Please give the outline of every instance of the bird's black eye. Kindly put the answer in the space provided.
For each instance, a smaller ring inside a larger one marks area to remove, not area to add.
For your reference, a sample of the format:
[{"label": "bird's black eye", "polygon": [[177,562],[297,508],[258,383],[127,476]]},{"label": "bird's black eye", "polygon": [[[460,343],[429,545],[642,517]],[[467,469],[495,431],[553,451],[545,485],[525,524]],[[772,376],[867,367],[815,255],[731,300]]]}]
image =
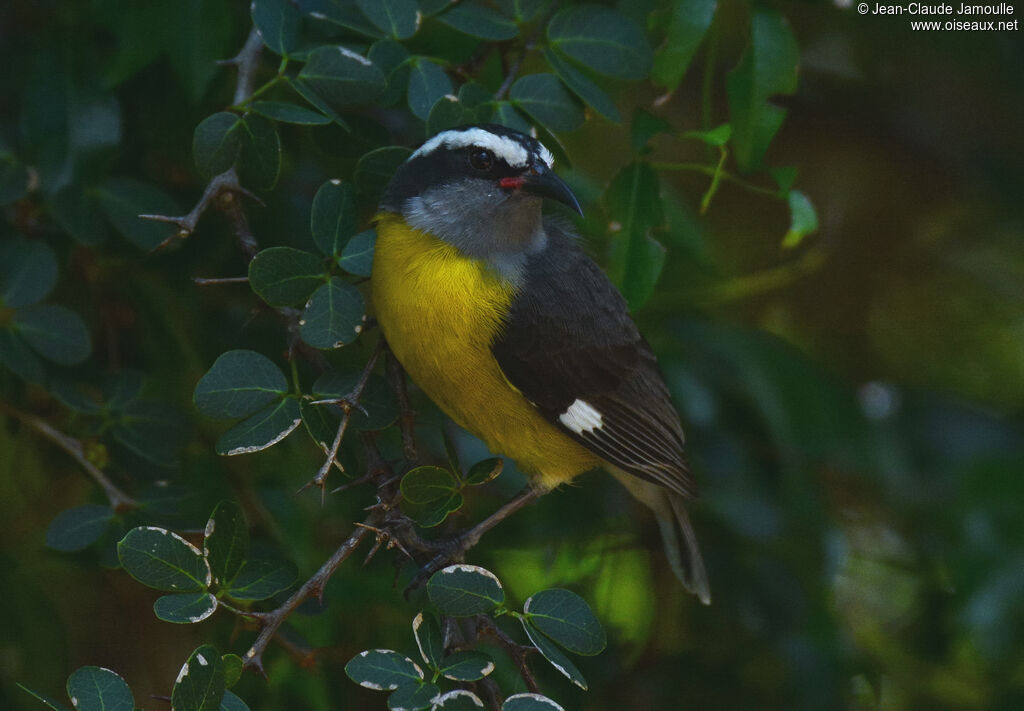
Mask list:
[{"label": "bird's black eye", "polygon": [[469,155],[470,164],[475,170],[483,172],[489,171],[493,167],[494,161],[494,155],[488,150],[481,148],[472,148]]}]

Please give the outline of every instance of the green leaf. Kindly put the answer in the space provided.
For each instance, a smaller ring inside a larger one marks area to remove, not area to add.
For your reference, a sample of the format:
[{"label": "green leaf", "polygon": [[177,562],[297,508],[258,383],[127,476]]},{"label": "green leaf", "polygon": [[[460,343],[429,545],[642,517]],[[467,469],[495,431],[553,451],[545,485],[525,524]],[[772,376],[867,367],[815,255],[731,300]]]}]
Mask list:
[{"label": "green leaf", "polygon": [[364,651],[352,658],[345,666],[345,672],[353,681],[366,688],[378,690],[394,690],[410,682],[420,682],[423,678],[423,672],[412,660],[392,650],[379,649]]},{"label": "green leaf", "polygon": [[413,114],[426,122],[435,103],[444,96],[453,93],[453,84],[443,69],[436,63],[423,57],[417,57],[412,61],[407,94],[407,102]]},{"label": "green leaf", "polygon": [[340,277],[332,277],[328,283],[322,285],[315,291],[307,304],[300,320],[300,335],[303,341],[317,349],[335,349],[351,343],[361,331],[366,318],[363,298],[360,291]]},{"label": "green leaf", "polygon": [[165,595],[159,598],[154,602],[153,609],[157,618],[164,621],[179,624],[188,624],[201,622],[211,616],[217,610],[217,600],[212,594],[204,592]]},{"label": "green leaf", "polygon": [[[170,12],[165,52],[175,73],[185,88],[189,99],[194,104],[199,104],[212,80],[221,71],[216,62],[231,52],[231,44],[235,37],[235,13],[229,4],[210,2],[206,0],[186,0],[168,5]],[[195,28],[203,28],[199,33]]]},{"label": "green leaf", "polygon": [[384,91],[386,84],[385,76],[371,60],[341,46],[323,46],[312,51],[297,78],[297,82],[312,90],[328,107],[341,113],[353,106],[370,104]]},{"label": "green leaf", "polygon": [[711,25],[717,4],[717,0],[675,0],[665,43],[659,50],[655,58],[651,77],[654,82],[670,90],[674,90],[680,83],[694,55]]},{"label": "green leaf", "polygon": [[570,131],[580,126],[584,120],[584,114],[579,104],[555,75],[544,73],[523,76],[510,87],[509,96],[513,104],[552,131]]},{"label": "green leaf", "polygon": [[456,689],[442,694],[434,699],[434,705],[431,711],[478,711],[485,708],[483,701],[476,695],[472,692],[464,689]]},{"label": "green leaf", "polygon": [[409,471],[401,480],[401,491],[404,499],[415,504],[425,504],[452,496],[459,488],[458,482],[453,474],[447,470],[430,465],[417,467]]},{"label": "green leaf", "polygon": [[[398,417],[399,409],[392,389],[381,376],[371,375],[364,388],[357,407],[352,412],[351,426],[361,430],[379,430],[390,426]],[[313,385],[312,394],[319,400],[342,398],[346,397],[355,389],[362,373],[340,371],[331,369],[324,372]],[[341,416],[341,408],[336,405],[320,405],[316,407],[327,408],[335,415],[333,430],[336,430]]]},{"label": "green leaf", "polygon": [[287,80],[289,86],[305,100],[317,110],[329,118],[335,124],[347,131],[350,130],[348,123],[317,93],[310,87],[303,84],[297,78]]},{"label": "green leaf", "polygon": [[85,324],[78,315],[65,307],[52,305],[35,305],[18,310],[12,320],[16,330],[34,350],[45,358],[61,365],[75,365],[87,359],[91,352],[91,337]]},{"label": "green leaf", "polygon": [[444,655],[444,646],[443,635],[436,619],[433,615],[420,612],[413,618],[412,627],[417,645],[421,655],[427,665],[432,669],[437,669]]},{"label": "green leaf", "polygon": [[458,681],[476,681],[485,677],[491,673],[496,666],[488,655],[477,651],[458,651],[444,658],[438,668],[441,674],[446,678]]},{"label": "green leaf", "polygon": [[0,206],[11,204],[27,194],[30,181],[29,171],[25,164],[13,155],[4,151],[0,150]]},{"label": "green leaf", "polygon": [[448,129],[476,122],[477,113],[461,104],[458,100],[450,95],[439,98],[430,111],[425,127],[425,135],[429,137]]},{"label": "green leaf", "polygon": [[461,493],[454,493],[446,497],[441,498],[422,504],[403,501],[402,508],[406,515],[413,519],[420,527],[429,528],[439,525],[444,522],[448,515],[456,511],[462,507],[464,500]]},{"label": "green leaf", "polygon": [[242,120],[240,128],[242,138],[241,149],[237,166],[239,175],[242,181],[257,189],[272,189],[276,183],[280,172],[282,157],[279,137],[273,123],[262,116],[248,113]]},{"label": "green leaf", "polygon": [[465,477],[465,482],[470,485],[477,486],[487,483],[491,481],[502,473],[504,462],[501,458],[490,458],[476,462],[471,466]]},{"label": "green leaf", "polygon": [[513,39],[518,35],[518,28],[514,21],[497,12],[477,3],[468,1],[460,3],[437,17],[439,21],[467,35],[487,40],[498,41]]},{"label": "green leaf", "polygon": [[395,171],[412,153],[410,149],[399,146],[386,146],[371,151],[363,155],[357,163],[354,173],[354,180],[361,193],[369,199],[378,199],[383,193]]},{"label": "green leaf", "polygon": [[421,681],[401,685],[388,698],[387,706],[392,711],[419,711],[431,708],[433,699],[441,692],[435,684]]},{"label": "green leaf", "polygon": [[548,40],[554,48],[571,59],[601,74],[626,79],[643,79],[652,67],[653,53],[641,27],[617,10],[593,5],[579,5],[562,9],[550,21],[547,30]]},{"label": "green leaf", "polygon": [[265,356],[250,350],[235,350],[222,353],[196,386],[193,397],[196,407],[205,415],[219,419],[227,419],[246,416],[284,396],[288,391],[288,382],[278,367]]},{"label": "green leaf", "polygon": [[248,274],[250,287],[269,305],[277,307],[292,306],[305,302],[317,287],[323,284],[326,278],[324,261],[315,254],[283,246],[262,250],[250,261]]},{"label": "green leaf", "polygon": [[300,403],[300,415],[308,433],[313,440],[325,453],[329,450],[340,424],[340,416],[330,410],[339,408],[329,408],[325,405],[313,405],[310,401],[303,399]]},{"label": "green leaf", "polygon": [[246,561],[227,593],[232,598],[238,600],[261,600],[269,598],[290,587],[296,580],[298,573],[293,563],[282,559],[276,560],[259,558]]},{"label": "green leaf", "polygon": [[775,10],[759,7],[753,11],[751,19],[751,41],[737,66],[727,77],[727,91],[733,135],[734,156],[740,169],[745,172],[757,169],[768,146],[784,120],[786,111],[770,102],[771,97],[778,94],[791,94],[796,90],[799,49],[794,36],[785,18]]},{"label": "green leaf", "polygon": [[144,375],[137,370],[125,369],[105,379],[102,386],[103,397],[108,408],[112,410],[122,410],[128,405],[138,400],[141,394],[145,380]]},{"label": "green leaf", "polygon": [[177,233],[178,228],[174,225],[140,218],[142,214],[179,215],[180,211],[175,201],[161,189],[131,178],[111,178],[97,188],[96,193],[100,207],[117,232],[130,242],[143,249],[148,250],[155,248]]},{"label": "green leaf", "polygon": [[791,249],[801,244],[805,237],[817,231],[819,225],[816,210],[808,197],[802,192],[798,190],[791,190],[788,195],[788,201],[790,212],[790,226],[782,241],[782,248]]},{"label": "green leaf", "polygon": [[241,678],[244,668],[244,663],[241,657],[232,653],[222,654],[222,660],[225,670],[225,683],[228,688],[233,687]]},{"label": "green leaf", "polygon": [[540,694],[532,693],[521,693],[507,697],[501,708],[501,711],[564,711],[563,707],[547,697]]},{"label": "green leaf", "polygon": [[105,532],[114,516],[114,512],[109,506],[95,505],[85,505],[63,511],[54,518],[46,532],[46,545],[55,550],[63,552],[72,552],[81,550],[91,545]]},{"label": "green leaf", "polygon": [[373,44],[366,55],[379,67],[386,77],[386,88],[383,94],[377,98],[377,103],[381,106],[391,106],[405,98],[408,84],[408,79],[411,67],[408,61],[409,53],[405,47],[392,39],[383,39]]},{"label": "green leaf", "polygon": [[212,582],[209,566],[198,549],[175,533],[165,529],[154,527],[138,527],[129,531],[117,545],[118,557],[123,568],[140,583],[159,590],[178,592],[189,592],[205,590]]},{"label": "green leaf", "polygon": [[219,711],[250,711],[250,710],[246,703],[239,697],[231,691],[225,691],[220,703]]},{"label": "green leaf", "polygon": [[343,1],[335,0],[303,0],[301,5],[308,18],[315,21],[325,21],[377,40],[383,36],[381,32],[367,20],[365,14],[360,11],[356,4],[347,0]]},{"label": "green leaf", "polygon": [[205,527],[203,552],[208,562],[215,584],[229,586],[238,574],[244,563],[249,549],[249,529],[244,513],[239,505],[233,501],[225,500],[219,503],[211,515]]},{"label": "green leaf", "polygon": [[634,113],[630,129],[630,144],[634,152],[641,152],[655,135],[672,131],[672,126],[668,121],[641,108],[637,108]]},{"label": "green leaf", "polygon": [[220,654],[217,649],[210,645],[204,645],[197,648],[190,656],[179,672],[171,694],[171,707],[173,711],[219,711],[221,700],[226,690],[225,669]]},{"label": "green leaf", "polygon": [[587,656],[599,654],[606,647],[606,637],[603,628],[584,599],[569,590],[554,588],[539,592],[528,599],[524,605],[524,613],[529,621],[547,636],[570,651]]},{"label": "green leaf", "polygon": [[496,607],[504,603],[505,596],[504,591],[497,577],[489,571],[478,566],[459,564],[446,567],[432,576],[427,585],[428,598],[442,613],[457,616],[468,616],[492,611]]},{"label": "green leaf", "polygon": [[532,128],[530,123],[516,107],[511,102],[501,101],[495,105],[492,121],[499,124],[530,135]]},{"label": "green leaf", "polygon": [[556,53],[549,50],[544,50],[544,55],[550,65],[557,75],[573,93],[603,116],[614,123],[621,123],[622,117],[611,98],[598,86],[585,75]]},{"label": "green leaf", "polygon": [[109,235],[109,229],[103,219],[98,201],[93,192],[71,184],[51,196],[48,205],[49,213],[59,226],[81,244],[94,245],[102,243]]},{"label": "green leaf", "polygon": [[344,247],[357,229],[357,216],[355,202],[355,189],[353,185],[336,179],[325,182],[318,190],[314,198],[311,213],[311,230],[314,241],[323,253],[330,256],[338,257]]},{"label": "green leaf", "polygon": [[796,179],[798,174],[798,169],[794,166],[777,166],[769,169],[769,173],[778,186],[781,192],[788,193]]},{"label": "green leaf", "polygon": [[688,131],[683,133],[683,137],[696,139],[701,141],[707,145],[714,147],[720,147],[726,145],[732,136],[732,126],[727,123],[706,131]]},{"label": "green leaf", "polygon": [[289,102],[275,101],[255,101],[250,108],[256,113],[273,120],[300,125],[325,125],[331,123],[331,119],[323,114]]},{"label": "green leaf", "polygon": [[57,266],[56,259],[50,247],[43,242],[17,240],[0,245],[0,307],[18,308],[34,304],[42,300],[52,290],[57,278]]},{"label": "green leaf", "polygon": [[639,308],[650,297],[664,262],[664,248],[649,236],[649,229],[662,224],[664,220],[657,174],[648,164],[637,162],[627,166],[614,177],[605,195],[605,200],[609,219],[620,227],[614,239],[612,253],[613,278],[620,287],[631,308]]},{"label": "green leaf", "polygon": [[208,179],[227,170],[238,160],[243,141],[243,118],[230,112],[218,112],[206,118],[196,126],[193,135],[193,158],[199,173]]},{"label": "green leaf", "polygon": [[574,684],[583,690],[587,690],[588,686],[586,681],[582,674],[569,658],[560,650],[556,644],[549,639],[526,619],[522,617],[521,622],[530,641],[551,664]]},{"label": "green leaf", "polygon": [[116,441],[131,450],[144,459],[165,466],[176,466],[178,462],[178,451],[183,444],[187,434],[188,423],[176,409],[163,403],[155,402],[134,402],[127,405],[120,410],[117,418],[112,424],[110,431]]},{"label": "green leaf", "polygon": [[46,374],[40,361],[25,344],[23,340],[17,336],[11,328],[0,328],[0,363],[28,382],[40,383],[45,379]]},{"label": "green leaf", "polygon": [[252,453],[271,447],[284,439],[301,423],[301,419],[298,401],[292,398],[286,398],[268,406],[240,423],[222,435],[218,440],[215,448],[218,454],[229,456]]},{"label": "green leaf", "polygon": [[419,26],[419,10],[415,0],[356,0],[356,4],[371,23],[387,35],[399,40],[407,39],[415,34]]},{"label": "green leaf", "polygon": [[17,682],[16,686],[47,706],[54,711],[69,711],[68,708],[53,698],[35,691]]},{"label": "green leaf", "polygon": [[376,234],[376,230],[372,228],[358,233],[347,242],[338,261],[339,266],[348,273],[358,276],[370,276],[372,272]]},{"label": "green leaf", "polygon": [[93,666],[84,666],[73,672],[68,678],[66,687],[69,698],[71,698],[76,711],[134,711],[134,697],[127,683],[117,674],[109,669]]},{"label": "green leaf", "polygon": [[265,45],[275,53],[284,56],[295,50],[297,46],[299,24],[301,17],[298,7],[292,0],[252,0],[251,7],[252,19]]}]

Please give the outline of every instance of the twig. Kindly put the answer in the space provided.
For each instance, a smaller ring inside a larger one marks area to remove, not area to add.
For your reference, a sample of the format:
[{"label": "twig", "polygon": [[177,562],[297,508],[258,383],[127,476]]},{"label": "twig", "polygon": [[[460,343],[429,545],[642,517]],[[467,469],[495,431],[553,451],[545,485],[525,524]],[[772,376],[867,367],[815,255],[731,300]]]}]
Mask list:
[{"label": "twig", "polygon": [[537,649],[532,646],[519,644],[496,625],[493,619],[485,615],[476,616],[478,634],[482,633],[495,637],[500,644],[515,662],[525,683],[530,691],[534,693],[540,693],[535,676],[527,663],[527,657]]},{"label": "twig", "polygon": [[270,612],[252,614],[261,623],[261,631],[244,657],[244,666],[265,675],[262,659],[263,653],[286,619],[305,601],[314,597],[321,598],[326,584],[337,569],[373,531],[369,527],[375,527],[380,518],[380,513],[374,511],[341,545],[313,576],[308,579],[292,596],[279,607]]},{"label": "twig", "polygon": [[251,30],[243,47],[234,58],[219,63],[223,65],[231,65],[237,67],[238,75],[234,96],[233,104],[237,105],[245,101],[254,91],[256,69],[263,45],[262,40],[255,25]]},{"label": "twig", "polygon": [[205,286],[229,284],[248,283],[248,277],[242,276],[244,277],[231,277],[211,278],[193,277],[193,283],[199,286]]},{"label": "twig", "polygon": [[386,344],[383,338],[380,338],[363,371],[359,380],[353,388],[340,402],[344,412],[334,440],[327,453],[326,459],[314,478],[302,487],[300,491],[314,485],[320,488],[322,500],[325,494],[326,481],[331,467],[336,465],[341,469],[341,465],[337,461],[337,456],[340,445],[351,420],[352,413],[364,391],[377,361]]},{"label": "twig", "polygon": [[529,50],[533,48],[533,42],[527,42],[523,47],[507,73],[501,85],[494,96],[495,100],[501,100],[510,88],[516,78],[521,67]]},{"label": "twig", "polygon": [[419,458],[415,440],[414,426],[416,413],[410,406],[404,370],[389,348],[386,361],[386,374],[396,396],[400,411],[399,423],[403,445],[403,454],[409,463],[418,462]]},{"label": "twig", "polygon": [[67,453],[95,480],[103,490],[112,509],[118,513],[137,508],[138,504],[134,499],[126,494],[109,479],[106,474],[86,457],[81,441],[63,433],[53,427],[44,420],[31,414],[25,413],[0,403],[0,409],[14,417],[41,434]]}]

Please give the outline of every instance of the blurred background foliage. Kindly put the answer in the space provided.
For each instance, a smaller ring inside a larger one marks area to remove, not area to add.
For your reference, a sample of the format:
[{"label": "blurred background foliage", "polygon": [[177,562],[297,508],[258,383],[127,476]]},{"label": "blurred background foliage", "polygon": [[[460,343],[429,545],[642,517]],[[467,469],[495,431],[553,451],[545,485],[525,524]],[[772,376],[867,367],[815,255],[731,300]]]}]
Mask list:
[{"label": "blurred background foliage", "polygon": [[[370,4],[327,0],[246,4],[214,0],[9,0],[0,7],[0,276],[7,281],[0,311],[0,522],[0,675],[2,708],[39,708],[14,682],[57,696],[71,670],[88,663],[112,668],[128,680],[141,707],[161,709],[183,659],[203,641],[242,655],[254,635],[224,612],[198,625],[170,625],[153,617],[154,594],[118,570],[112,544],[132,525],[155,523],[195,534],[220,498],[239,500],[253,526],[253,543],[287,556],[305,579],[349,533],[373,495],[363,486],[321,501],[316,491],[299,492],[323,461],[314,444],[299,434],[264,452],[227,458],[213,452],[224,427],[195,411],[192,389],[221,353],[252,348],[288,370],[281,318],[243,284],[195,286],[193,277],[243,277],[247,266],[227,219],[211,209],[190,237],[153,252],[177,227],[136,219],[143,213],[184,214],[220,166],[212,153],[189,154],[197,124],[237,103],[235,70],[215,64],[242,48],[255,15],[265,42],[256,87],[274,79],[279,54],[291,55],[290,77],[314,47],[341,43],[364,55],[375,36],[396,38],[370,56],[389,69],[388,97],[358,97],[359,77],[340,75],[352,92],[298,117],[271,105],[252,121],[252,159],[241,176],[266,204],[243,202],[258,245],[314,250],[308,218],[316,189],[328,178],[356,179],[361,230],[387,169],[356,163],[373,148],[419,143],[430,129],[460,121],[472,102],[430,110],[469,79],[508,96],[495,120],[538,124],[584,204],[587,246],[620,282],[659,356],[684,421],[702,497],[692,512],[712,581],[714,604],[705,609],[684,593],[664,564],[654,524],[605,474],[590,474],[505,521],[469,553],[469,561],[492,568],[519,602],[543,586],[570,587],[590,602],[609,633],[609,650],[579,662],[592,687],[582,693],[540,662],[535,665],[543,690],[570,709],[741,708],[1017,709],[1024,706],[1024,233],[1023,45],[1018,32],[912,32],[904,18],[865,16],[826,2],[620,2],[655,54],[595,56],[544,35],[550,2],[483,2],[501,15],[432,18],[446,3],[421,1],[422,22],[389,24]],[[383,700],[349,682],[341,667],[362,648],[410,650],[409,621],[418,608],[401,596],[411,572],[383,553],[363,568],[349,560],[327,587],[323,609],[309,604],[288,622],[293,648],[317,650],[299,660],[275,646],[267,654],[267,682],[249,673],[234,690],[254,709],[383,708]],[[84,458],[145,506],[119,515],[86,550],[64,553],[46,531],[62,510],[112,502],[81,467],[29,422],[43,422],[85,446]],[[499,479],[468,496],[453,525],[477,521],[518,490],[523,480],[510,465]],[[440,463],[442,417],[414,391],[419,439]],[[358,372],[376,341],[372,331],[355,345],[327,353],[333,368]],[[562,83],[507,87],[504,77],[554,71]],[[467,463],[488,456],[481,446],[448,427]],[[281,80],[259,98],[306,105]],[[507,661],[496,672],[504,690],[523,684]],[[395,427],[379,434],[382,449],[401,459]],[[29,282],[11,285],[12,266],[29,264]],[[341,458],[360,472],[355,447]]]}]

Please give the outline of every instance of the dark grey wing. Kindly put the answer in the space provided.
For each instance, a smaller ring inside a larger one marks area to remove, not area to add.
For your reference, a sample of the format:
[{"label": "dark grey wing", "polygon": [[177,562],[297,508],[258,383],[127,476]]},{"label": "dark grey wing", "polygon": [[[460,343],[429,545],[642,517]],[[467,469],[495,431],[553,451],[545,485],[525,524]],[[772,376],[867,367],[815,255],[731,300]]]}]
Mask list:
[{"label": "dark grey wing", "polygon": [[524,270],[524,280],[510,309],[504,329],[491,348],[506,378],[552,423],[600,457],[627,472],[663,486],[690,499],[698,492],[683,455],[684,436],[652,350],[638,331],[619,292],[599,268],[560,227],[545,224],[549,236],[547,248],[529,257]]}]

